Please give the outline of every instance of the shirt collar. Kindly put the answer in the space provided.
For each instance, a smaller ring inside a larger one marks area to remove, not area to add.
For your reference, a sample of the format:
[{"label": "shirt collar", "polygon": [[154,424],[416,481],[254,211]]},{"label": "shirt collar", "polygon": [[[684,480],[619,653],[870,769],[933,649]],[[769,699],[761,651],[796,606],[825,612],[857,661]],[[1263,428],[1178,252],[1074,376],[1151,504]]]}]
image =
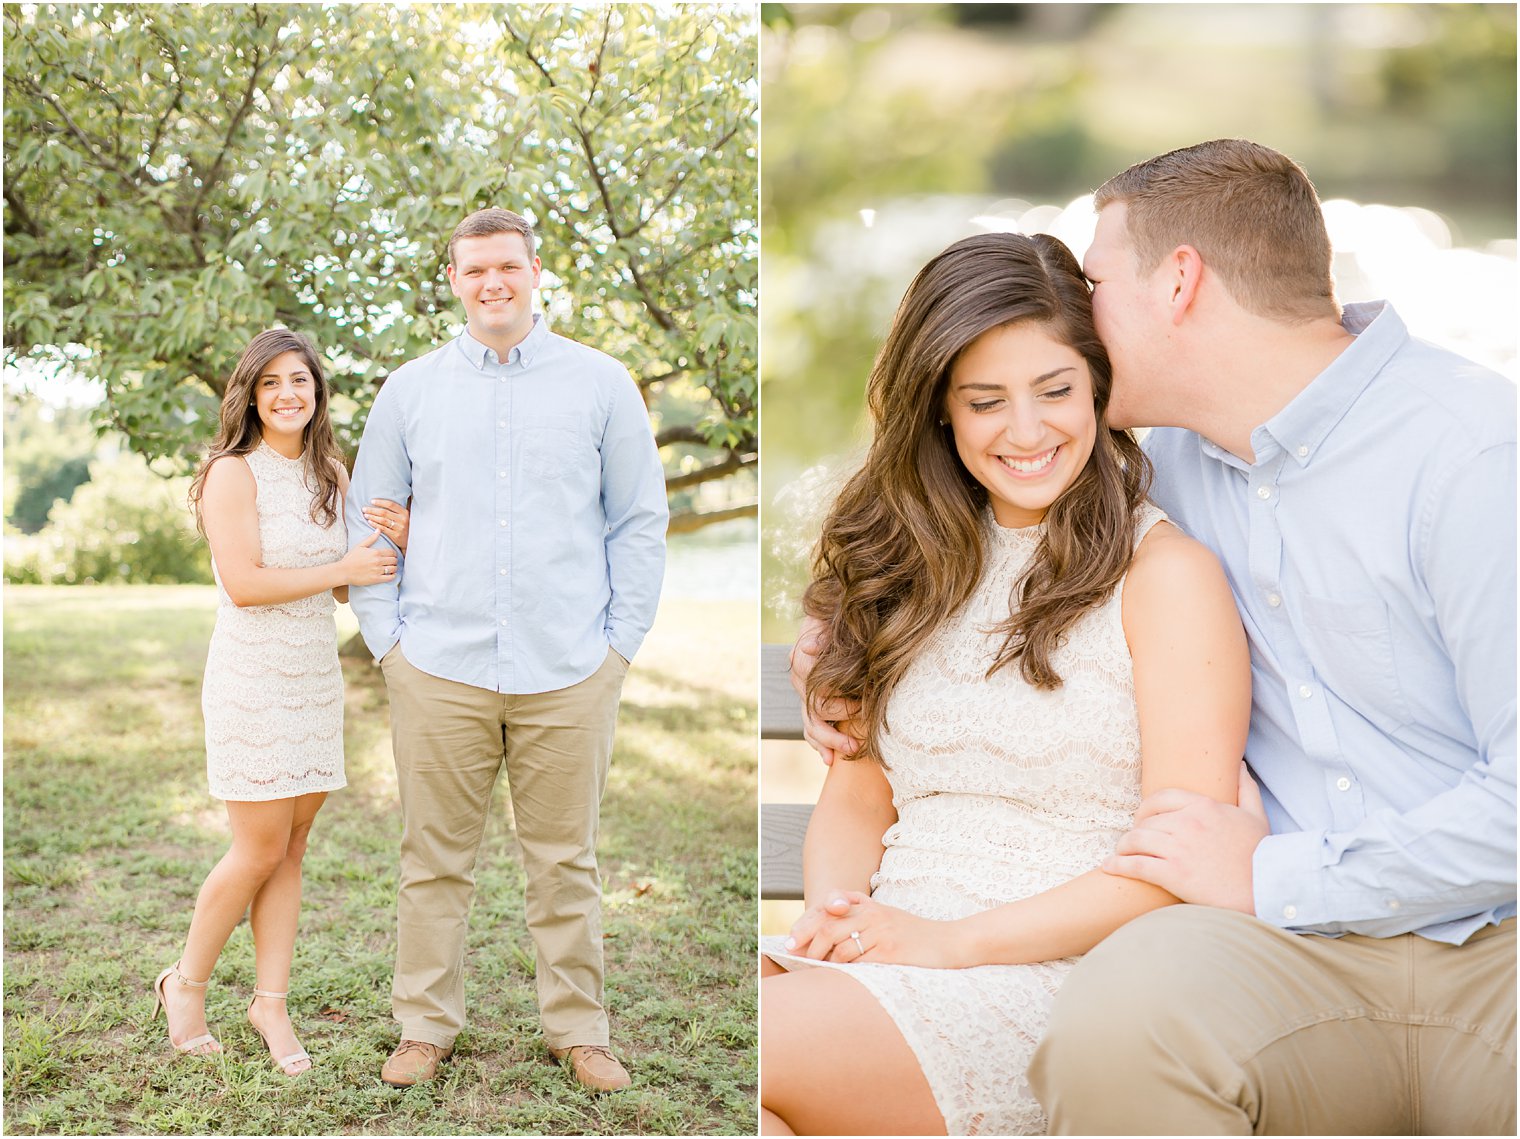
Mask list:
[{"label": "shirt collar", "polygon": [[1284,408],[1253,433],[1253,447],[1259,463],[1265,455],[1258,441],[1265,442],[1264,433],[1301,467],[1310,463],[1320,445],[1391,356],[1409,339],[1407,329],[1391,305],[1384,300],[1343,306],[1342,326],[1356,338],[1345,350]]},{"label": "shirt collar", "polygon": [[[525,367],[529,366],[549,335],[547,324],[542,313],[533,313],[531,331],[510,351],[505,363],[510,364],[516,362]],[[475,369],[482,369],[489,359],[495,359],[494,351],[473,337],[466,326],[456,341]]]}]

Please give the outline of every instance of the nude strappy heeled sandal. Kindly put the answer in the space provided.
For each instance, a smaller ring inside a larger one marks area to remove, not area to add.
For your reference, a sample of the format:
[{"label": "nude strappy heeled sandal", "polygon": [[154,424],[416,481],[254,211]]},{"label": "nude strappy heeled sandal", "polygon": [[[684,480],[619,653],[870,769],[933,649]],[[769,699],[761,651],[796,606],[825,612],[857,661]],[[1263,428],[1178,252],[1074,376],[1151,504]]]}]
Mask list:
[{"label": "nude strappy heeled sandal", "polygon": [[[167,1026],[168,1021],[167,1002],[164,986],[168,978],[173,976],[182,986],[205,989],[210,980],[194,981],[187,978],[179,971],[179,962],[159,974],[152,987],[156,1002],[152,1019],[156,1019],[159,1012],[163,1011]],[[175,1043],[170,1036],[171,1046],[179,1053],[208,1055],[222,1052],[221,1044],[208,1032],[194,1037],[182,1043]],[[214,1046],[208,1049],[207,1045]]]},{"label": "nude strappy heeled sandal", "polygon": [[[271,1050],[271,1059],[286,1077],[293,1077],[309,1070],[313,1063],[311,1056],[301,1047],[295,1052],[283,1058],[274,1058]],[[261,997],[272,999],[285,1000],[288,996],[288,992],[276,992],[254,988],[254,996],[249,1005],[249,1021],[265,1044],[266,1048],[270,1047],[268,1039],[258,1025],[252,1022],[251,1014],[255,1001]],[[289,1070],[291,1066],[304,1060],[308,1066],[294,1071]]]}]

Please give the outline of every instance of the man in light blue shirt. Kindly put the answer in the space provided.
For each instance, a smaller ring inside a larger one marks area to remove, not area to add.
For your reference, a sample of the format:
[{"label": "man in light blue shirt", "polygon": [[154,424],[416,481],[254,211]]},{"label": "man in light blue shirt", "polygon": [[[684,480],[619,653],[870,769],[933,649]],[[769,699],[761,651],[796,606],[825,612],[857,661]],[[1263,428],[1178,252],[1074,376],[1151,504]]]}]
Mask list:
[{"label": "man in light blue shirt", "polygon": [[640,392],[625,368],[601,352],[553,334],[532,306],[540,271],[530,224],[510,211],[488,208],[466,218],[450,240],[448,276],[468,318],[459,338],[391,373],[372,405],[346,504],[351,542],[368,536],[361,508],[376,498],[410,503],[409,531],[398,583],[350,590],[364,639],[386,674],[404,826],[393,1008],[403,1040],[382,1071],[384,1082],[404,1087],[433,1077],[464,1024],[463,957],[475,862],[496,777],[505,766],[527,881],[527,918],[537,952],[537,983],[543,1030],[551,1050],[588,1087],[606,1092],[628,1085],[628,1076],[611,1052],[603,995],[600,896],[594,845],[622,679],[655,616],[663,571],[667,510],[662,469]]},{"label": "man in light blue shirt", "polygon": [[1158,474],[1151,495],[1187,532],[1205,535],[1226,566],[1253,648],[1253,715],[1247,753],[1258,773],[1271,833],[1256,847],[1251,866],[1254,913],[1283,928],[1329,934],[1352,932],[1381,937],[1415,931],[1432,940],[1460,946],[1474,931],[1514,915],[1515,678],[1514,647],[1515,393],[1512,383],[1452,354],[1412,339],[1390,305],[1346,305],[1341,323],[1356,338],[1298,397],[1251,434],[1251,462],[1188,430],[1160,427],[1145,440]]},{"label": "man in light blue shirt", "polygon": [[1515,1133],[1516,693],[1515,666],[1515,389],[1504,378],[1412,338],[1388,305],[1336,306],[1328,240],[1312,185],[1291,159],[1251,143],[1227,140],[1188,148],[1133,167],[1098,190],[1099,227],[1083,265],[1093,283],[1095,319],[1114,366],[1113,425],[1162,425],[1146,440],[1157,474],[1153,497],[1181,527],[1215,551],[1229,576],[1251,644],[1254,701],[1247,755],[1252,773],[1235,808],[1173,789],[1150,796],[1104,869],[1159,885],[1191,905],[1162,908],[1119,930],[1082,960],[1062,990],[1029,1077],[1057,1133]]}]

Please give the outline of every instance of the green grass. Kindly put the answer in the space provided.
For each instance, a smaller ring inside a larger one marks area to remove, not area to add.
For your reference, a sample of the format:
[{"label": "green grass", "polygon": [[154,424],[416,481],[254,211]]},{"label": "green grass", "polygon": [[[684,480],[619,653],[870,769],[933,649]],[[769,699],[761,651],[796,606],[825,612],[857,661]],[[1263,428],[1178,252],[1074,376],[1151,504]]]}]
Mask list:
[{"label": "green grass", "polygon": [[668,601],[625,686],[618,742],[601,817],[608,1002],[614,1046],[635,1077],[632,1091],[600,1098],[582,1092],[551,1059],[539,1034],[521,880],[503,787],[482,849],[467,961],[469,1023],[441,1080],[403,1092],[380,1084],[378,1069],[398,1037],[389,1007],[399,826],[383,682],[368,661],[346,660],[348,788],[333,795],[318,818],[306,862],[306,893],[292,979],[291,1015],[316,1067],[295,1081],[280,1077],[243,1015],[255,975],[247,924],[233,932],[208,992],[208,1018],[227,1051],[219,1058],[174,1057],[147,986],[178,954],[201,879],[227,847],[225,814],[205,790],[198,689],[215,603],[208,587],[8,587],[5,592],[5,822],[4,1129],[11,1134],[753,1134],[755,1130],[755,641],[751,603]]}]

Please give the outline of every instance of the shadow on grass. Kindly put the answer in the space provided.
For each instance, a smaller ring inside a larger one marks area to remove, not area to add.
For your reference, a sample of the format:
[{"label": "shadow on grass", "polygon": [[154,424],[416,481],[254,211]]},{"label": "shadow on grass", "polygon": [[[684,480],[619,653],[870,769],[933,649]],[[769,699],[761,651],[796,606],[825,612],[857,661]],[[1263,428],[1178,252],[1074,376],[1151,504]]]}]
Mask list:
[{"label": "shadow on grass", "polygon": [[225,816],[205,792],[198,691],[215,594],[199,588],[12,589],[6,620],[6,826],[5,1115],[10,1133],[285,1134],[752,1134],[755,1129],[755,922],[754,705],[708,683],[702,652],[712,613],[669,621],[661,642],[652,637],[630,679],[603,816],[601,845],[608,1003],[615,1045],[636,1078],[632,1092],[597,1099],[571,1084],[540,1042],[519,870],[506,795],[499,791],[480,857],[465,979],[471,1021],[441,1081],[402,1093],[379,1084],[377,1069],[397,1039],[389,1013],[399,813],[394,797],[383,681],[368,662],[346,660],[348,788],[332,795],[317,822],[306,864],[306,896],[293,976],[292,1014],[317,1066],[296,1081],[279,1076],[242,1014],[255,977],[247,924],[234,931],[208,994],[208,1018],[227,1050],[217,1058],[172,1058],[146,985],[178,953],[200,881],[227,847]]}]

